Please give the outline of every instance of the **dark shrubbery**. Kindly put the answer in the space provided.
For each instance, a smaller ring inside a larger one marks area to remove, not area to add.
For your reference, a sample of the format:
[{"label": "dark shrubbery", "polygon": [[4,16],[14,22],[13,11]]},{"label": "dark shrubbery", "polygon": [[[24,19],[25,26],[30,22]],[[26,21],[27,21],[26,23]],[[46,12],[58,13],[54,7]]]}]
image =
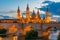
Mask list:
[{"label": "dark shrubbery", "polygon": [[30,30],[32,31],[27,32],[25,36],[26,40],[27,39],[37,38],[38,36],[38,32],[34,30]]},{"label": "dark shrubbery", "polygon": [[4,29],[0,29],[0,37],[4,38],[5,37],[7,36],[5,35],[7,31],[7,30],[3,28]]}]

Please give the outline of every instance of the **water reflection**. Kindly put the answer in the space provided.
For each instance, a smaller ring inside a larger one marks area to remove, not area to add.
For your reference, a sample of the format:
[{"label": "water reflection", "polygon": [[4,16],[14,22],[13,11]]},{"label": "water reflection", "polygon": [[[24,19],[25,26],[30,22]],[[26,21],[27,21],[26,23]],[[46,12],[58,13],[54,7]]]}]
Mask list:
[{"label": "water reflection", "polygon": [[[51,31],[49,37],[45,39],[41,38],[43,39],[38,38],[34,39],[28,39],[31,40],[57,40],[58,34],[59,34],[59,30],[55,32],[53,31]],[[1,38],[0,36],[0,40],[11,40],[11,36],[10,38],[5,37],[7,38]],[[18,40],[25,40],[25,37],[24,36],[20,36]],[[17,37],[19,36],[13,36],[13,40],[17,40]]]},{"label": "water reflection", "polygon": [[2,37],[0,37],[0,40],[2,40]]},{"label": "water reflection", "polygon": [[58,29],[56,32],[52,31],[50,33],[49,39],[52,40],[57,40],[58,35],[60,31]]}]

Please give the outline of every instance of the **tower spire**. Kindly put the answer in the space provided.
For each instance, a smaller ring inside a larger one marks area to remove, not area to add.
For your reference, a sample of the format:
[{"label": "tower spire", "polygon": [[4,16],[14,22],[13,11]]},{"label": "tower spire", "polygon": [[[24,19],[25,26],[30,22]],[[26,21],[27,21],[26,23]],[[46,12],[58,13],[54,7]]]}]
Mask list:
[{"label": "tower spire", "polygon": [[18,5],[18,10],[20,10],[19,7]]},{"label": "tower spire", "polygon": [[34,10],[33,9],[32,18],[35,19],[36,17],[36,15]]},{"label": "tower spire", "polygon": [[45,22],[48,23],[50,22],[50,15],[48,9],[48,8],[47,6],[46,13]]},{"label": "tower spire", "polygon": [[35,11],[33,9],[33,13],[32,16],[36,15],[35,14]]},{"label": "tower spire", "polygon": [[20,10],[18,5],[17,15],[17,19],[20,19]]},{"label": "tower spire", "polygon": [[40,13],[38,9],[37,14],[38,18],[40,18]]},{"label": "tower spire", "polygon": [[26,14],[26,21],[27,23],[30,22],[30,12],[29,5],[27,3]]},{"label": "tower spire", "polygon": [[27,8],[28,10],[29,6],[27,3]]},{"label": "tower spire", "polygon": [[31,21],[32,23],[36,23],[37,21],[37,14],[36,16],[34,9],[31,17]]},{"label": "tower spire", "polygon": [[37,19],[40,24],[41,20],[39,9],[37,12]]},{"label": "tower spire", "polygon": [[46,16],[49,16],[48,6],[46,9]]},{"label": "tower spire", "polygon": [[48,7],[47,5],[46,11],[48,11]]}]

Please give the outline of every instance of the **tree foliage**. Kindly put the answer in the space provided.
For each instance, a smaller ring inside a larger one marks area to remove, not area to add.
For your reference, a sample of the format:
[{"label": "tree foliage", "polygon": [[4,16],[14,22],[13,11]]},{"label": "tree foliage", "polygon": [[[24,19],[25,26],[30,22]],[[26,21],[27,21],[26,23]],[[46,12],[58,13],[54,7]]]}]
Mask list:
[{"label": "tree foliage", "polygon": [[34,30],[30,30],[32,31],[27,32],[25,36],[25,38],[29,39],[30,37],[30,39],[33,38],[37,38],[38,36],[38,32]]},{"label": "tree foliage", "polygon": [[0,30],[0,37],[4,38],[5,37],[7,36],[5,35],[7,31],[7,30],[3,28],[1,29]]}]

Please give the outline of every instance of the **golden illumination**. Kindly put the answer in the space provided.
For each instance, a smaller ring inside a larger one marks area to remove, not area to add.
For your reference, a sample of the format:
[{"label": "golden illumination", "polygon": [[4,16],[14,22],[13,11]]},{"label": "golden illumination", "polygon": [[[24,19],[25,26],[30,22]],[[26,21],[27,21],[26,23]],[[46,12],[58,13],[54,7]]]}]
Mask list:
[{"label": "golden illumination", "polygon": [[13,40],[17,40],[17,36],[13,36]]},{"label": "golden illumination", "polygon": [[22,29],[20,29],[20,33],[24,34],[24,30]]},{"label": "golden illumination", "polygon": [[20,33],[24,34],[25,36],[26,32],[27,32],[31,30],[31,26],[27,25],[29,26],[25,26],[24,29],[20,29]]},{"label": "golden illumination", "polygon": [[48,27],[48,28],[44,30],[42,34],[44,35],[42,36],[48,36],[50,32],[50,29],[53,27]]},{"label": "golden illumination", "polygon": [[3,29],[3,26],[0,25],[0,29]]},{"label": "golden illumination", "polygon": [[[19,17],[21,16],[19,7],[18,6],[17,15],[17,19],[20,19],[18,20],[14,20],[16,21],[9,19],[11,20],[1,20],[1,22],[16,22],[27,23],[32,22],[30,23],[50,23],[50,15],[47,7],[46,13],[46,17],[42,18],[40,17],[40,13],[38,9],[37,13],[37,15],[33,9],[33,12],[31,17],[30,14],[30,9],[27,3],[26,14],[26,18],[22,16],[23,17]],[[42,21],[43,21],[44,22],[42,22]]]},{"label": "golden illumination", "polygon": [[0,40],[2,40],[2,37],[0,37]]},{"label": "golden illumination", "polygon": [[15,25],[11,25],[9,29],[9,33],[13,33],[17,31],[17,29]]},{"label": "golden illumination", "polygon": [[25,21],[23,16],[22,14],[21,23],[25,23]]},{"label": "golden illumination", "polygon": [[34,10],[33,9],[32,18],[31,16],[31,21],[32,23],[36,23],[37,21],[37,15],[36,15]]},{"label": "golden illumination", "polygon": [[44,31],[43,34],[44,36],[49,35],[50,31],[51,30],[46,30],[48,31]]},{"label": "golden illumination", "polygon": [[41,23],[41,19],[39,9],[37,12],[37,22]]},{"label": "golden illumination", "polygon": [[45,23],[49,23],[50,21],[50,15],[48,11],[48,7],[46,13]]},{"label": "golden illumination", "polygon": [[27,3],[26,14],[26,23],[30,22],[30,10],[28,5]]},{"label": "golden illumination", "polygon": [[18,5],[17,15],[17,19],[20,19],[20,10]]},{"label": "golden illumination", "polygon": [[24,34],[27,34],[25,33],[31,30],[31,26],[26,26],[24,29]]}]

